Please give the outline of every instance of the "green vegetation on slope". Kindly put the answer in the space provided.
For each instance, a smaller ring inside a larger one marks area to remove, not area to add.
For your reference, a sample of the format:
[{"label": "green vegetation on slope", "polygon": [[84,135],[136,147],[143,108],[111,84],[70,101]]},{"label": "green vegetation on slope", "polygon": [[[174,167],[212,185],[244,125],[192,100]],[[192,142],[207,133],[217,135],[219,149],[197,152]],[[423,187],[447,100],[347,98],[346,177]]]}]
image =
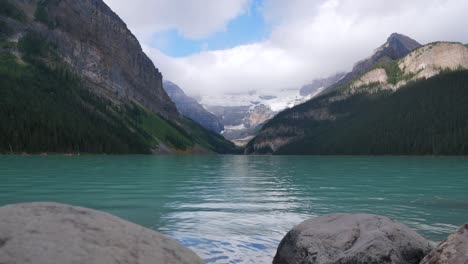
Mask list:
[{"label": "green vegetation on slope", "polygon": [[404,79],[404,72],[399,68],[398,61],[391,61],[379,64],[376,68],[382,68],[385,70],[388,77],[388,83],[392,84],[396,84],[400,81]]},{"label": "green vegetation on slope", "polygon": [[79,79],[60,62],[54,48],[38,35],[29,33],[21,40],[17,47],[26,63],[21,62],[5,48],[0,48],[0,109],[0,153],[17,153],[26,152],[35,153],[44,152],[59,153],[72,152],[122,154],[127,153],[149,153],[161,143],[170,148],[186,151],[199,144],[213,151],[230,152],[235,148],[225,140],[211,139],[211,134],[205,130],[201,130],[186,120],[194,130],[193,135],[189,134],[179,126],[155,114],[136,104],[116,106],[108,101],[97,97],[84,88]]},{"label": "green vegetation on slope", "polygon": [[127,122],[142,129],[147,133],[153,137],[146,143],[153,145],[158,145],[160,139],[169,146],[181,150],[186,150],[189,148],[193,147],[194,144],[187,133],[171,122],[157,115],[156,115],[140,106],[133,104],[133,107],[127,107],[127,111],[120,114],[128,116]]},{"label": "green vegetation on slope", "polygon": [[[377,69],[384,69],[388,77],[387,82],[390,84],[395,85],[402,81],[410,81],[416,74],[407,74],[402,70],[400,69],[399,64],[399,60],[394,60],[392,61],[388,61],[380,63],[375,66],[369,71],[355,78],[350,82],[341,86],[336,88],[336,91],[343,93],[350,91],[353,83],[357,81],[366,74],[371,71]],[[376,82],[361,86],[357,88],[353,88],[353,93],[358,93],[362,92],[377,91],[382,86],[381,83]]]},{"label": "green vegetation on slope", "polygon": [[50,6],[54,6],[59,4],[60,0],[39,0],[37,6],[37,8],[35,14],[35,19],[40,22],[41,22],[49,27],[49,29],[53,29],[53,28],[57,27],[57,21],[50,16],[48,10]]},{"label": "green vegetation on slope", "polygon": [[23,21],[26,19],[26,15],[9,0],[0,0],[0,15],[1,15],[12,18],[16,20]]},{"label": "green vegetation on slope", "polygon": [[[334,92],[315,99],[297,107],[283,111],[263,128],[278,131],[273,137],[296,137],[295,141],[280,148],[275,154],[286,154],[367,155],[371,154],[380,155],[464,155],[468,154],[468,81],[468,71],[459,70],[450,72],[446,71],[436,77],[411,83],[395,92],[383,91],[371,94],[367,93],[356,94],[344,100],[327,103],[329,98],[336,96],[338,92]],[[337,120],[314,120],[306,115],[311,111],[324,108]],[[259,134],[260,141],[268,141],[272,139],[268,134]],[[255,150],[259,153],[271,153],[271,149],[265,146],[265,149]],[[250,152],[255,141],[249,143]]]},{"label": "green vegetation on slope", "polygon": [[204,128],[197,123],[187,118],[182,119],[180,126],[175,124],[169,120],[167,120],[148,111],[141,107],[137,107],[127,112],[131,114],[131,120],[135,120],[142,129],[154,137],[154,139],[162,139],[165,144],[173,148],[184,151],[192,148],[198,145],[208,150],[221,154],[231,154],[238,153],[240,150],[236,148],[234,144],[228,141],[218,134],[215,133]]},{"label": "green vegetation on slope", "polygon": [[228,141],[222,136],[210,130],[208,130],[196,122],[192,120],[187,118],[184,122],[183,126],[187,128],[191,133],[191,137],[201,146],[209,149],[217,153],[222,154],[242,154],[243,150],[236,147],[233,143]]},{"label": "green vegetation on slope", "polygon": [[341,117],[334,121],[288,120],[284,119],[276,121],[288,125],[303,128],[306,136],[302,139],[286,146],[279,150],[277,154],[397,154],[432,155],[468,155],[468,91],[468,71],[457,71],[447,72],[427,80],[412,83],[394,93],[382,93],[377,95],[359,94],[345,100],[333,103],[330,107],[330,113]]},{"label": "green vegetation on slope", "polygon": [[78,80],[69,71],[58,69],[52,69],[43,64],[37,62],[24,65],[17,62],[17,58],[8,53],[3,52],[0,57],[0,117],[1,126],[0,127],[0,152],[77,152],[100,153],[149,153],[149,149],[143,144],[144,140],[143,135],[132,132],[121,122],[108,103],[92,95],[86,90],[82,88]]},{"label": "green vegetation on slope", "polygon": [[405,74],[405,72],[404,71],[400,69],[399,65],[400,61],[398,60],[392,60],[394,61],[390,61],[382,63],[381,63],[374,68],[382,68],[385,70],[388,77],[388,83],[395,85],[399,83],[401,81],[408,81],[412,79],[415,75],[414,73],[410,74]]},{"label": "green vegetation on slope", "polygon": [[0,38],[4,38],[8,37],[11,33],[11,30],[6,23],[0,20]]}]

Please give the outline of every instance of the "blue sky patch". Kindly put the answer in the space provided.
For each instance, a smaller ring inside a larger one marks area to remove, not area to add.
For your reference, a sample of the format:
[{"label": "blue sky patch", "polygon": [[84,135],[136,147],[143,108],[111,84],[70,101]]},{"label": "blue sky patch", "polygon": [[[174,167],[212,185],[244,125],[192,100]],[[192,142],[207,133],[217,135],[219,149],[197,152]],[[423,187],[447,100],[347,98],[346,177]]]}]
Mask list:
[{"label": "blue sky patch", "polygon": [[245,44],[249,44],[264,40],[270,35],[261,12],[261,0],[253,0],[249,11],[229,22],[225,31],[215,33],[205,39],[194,40],[186,38],[181,35],[175,30],[168,30],[156,33],[152,39],[152,46],[160,50],[165,54],[172,57],[183,57],[203,51],[212,50],[219,50],[226,49]]}]

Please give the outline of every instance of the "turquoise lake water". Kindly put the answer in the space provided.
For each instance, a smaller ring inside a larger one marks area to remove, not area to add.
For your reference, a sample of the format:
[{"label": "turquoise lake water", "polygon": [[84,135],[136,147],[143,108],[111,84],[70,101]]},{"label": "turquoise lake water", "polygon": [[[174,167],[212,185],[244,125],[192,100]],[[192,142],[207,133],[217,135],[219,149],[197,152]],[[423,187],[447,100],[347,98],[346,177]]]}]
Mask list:
[{"label": "turquoise lake water", "polygon": [[308,218],[329,213],[346,212],[358,212],[382,214],[405,223],[433,241],[442,240],[458,226],[468,221],[468,158],[448,157],[268,157],[222,156],[197,157],[187,156],[164,157],[148,156],[94,156],[66,157],[58,156],[40,157],[0,156],[0,205],[37,201],[51,201],[83,206],[105,211],[171,236],[195,251],[209,263],[271,263],[279,242],[289,229]]}]

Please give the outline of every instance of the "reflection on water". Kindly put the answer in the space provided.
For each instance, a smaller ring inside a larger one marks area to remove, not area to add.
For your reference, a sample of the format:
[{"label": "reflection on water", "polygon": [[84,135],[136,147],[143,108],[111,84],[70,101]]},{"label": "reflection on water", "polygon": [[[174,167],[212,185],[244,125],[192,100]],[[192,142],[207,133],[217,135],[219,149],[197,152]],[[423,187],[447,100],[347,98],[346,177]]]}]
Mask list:
[{"label": "reflection on water", "polygon": [[161,231],[193,249],[209,263],[271,263],[278,243],[288,230],[307,218],[329,213],[344,212],[366,212],[386,215],[409,225],[433,240],[440,240],[462,223],[468,221],[468,158],[354,157],[234,157],[228,156],[206,157],[98,156],[66,157],[24,157],[0,156],[0,204],[36,201],[54,201],[84,206],[106,211],[142,225]]},{"label": "reflection on water", "polygon": [[176,189],[169,197],[172,202],[165,205],[169,213],[162,218],[163,228],[159,230],[171,235],[184,244],[195,248],[205,259],[209,263],[271,263],[276,247],[287,229],[308,218],[308,215],[297,213],[301,206],[300,198],[294,194],[298,192],[289,181],[287,174],[273,174],[268,170],[273,170],[275,165],[267,161],[261,163],[255,162],[249,165],[244,157],[231,157],[221,159],[219,163],[214,166],[202,166],[201,170],[194,170],[190,181]]}]

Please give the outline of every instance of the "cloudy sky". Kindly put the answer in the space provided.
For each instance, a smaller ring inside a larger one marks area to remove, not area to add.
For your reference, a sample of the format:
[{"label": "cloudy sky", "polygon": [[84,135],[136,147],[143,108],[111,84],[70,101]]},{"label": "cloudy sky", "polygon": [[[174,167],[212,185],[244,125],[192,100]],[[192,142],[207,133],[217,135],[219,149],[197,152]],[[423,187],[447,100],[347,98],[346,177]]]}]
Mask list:
[{"label": "cloudy sky", "polygon": [[253,90],[270,91],[298,88],[316,78],[325,77],[339,71],[349,70],[355,62],[368,56],[394,32],[405,34],[423,43],[441,40],[468,42],[468,31],[467,0],[260,0],[104,0],[123,19],[138,38],[146,52],[162,72],[165,78],[179,84],[188,94],[197,95],[231,93]]}]

